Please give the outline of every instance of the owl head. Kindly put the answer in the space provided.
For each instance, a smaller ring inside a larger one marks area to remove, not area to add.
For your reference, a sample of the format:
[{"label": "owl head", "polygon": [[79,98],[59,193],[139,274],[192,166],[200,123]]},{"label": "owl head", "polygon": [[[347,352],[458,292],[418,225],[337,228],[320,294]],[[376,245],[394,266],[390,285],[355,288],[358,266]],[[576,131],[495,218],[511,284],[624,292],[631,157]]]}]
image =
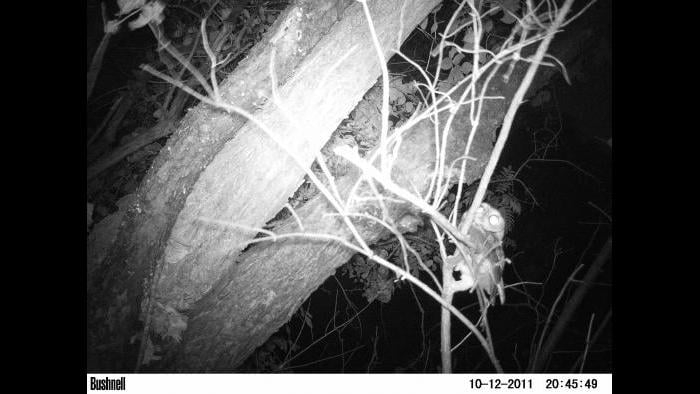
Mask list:
[{"label": "owl head", "polygon": [[505,229],[505,221],[498,209],[494,208],[487,203],[483,202],[477,210],[475,216],[474,223],[483,230],[496,236],[499,241],[503,240]]}]

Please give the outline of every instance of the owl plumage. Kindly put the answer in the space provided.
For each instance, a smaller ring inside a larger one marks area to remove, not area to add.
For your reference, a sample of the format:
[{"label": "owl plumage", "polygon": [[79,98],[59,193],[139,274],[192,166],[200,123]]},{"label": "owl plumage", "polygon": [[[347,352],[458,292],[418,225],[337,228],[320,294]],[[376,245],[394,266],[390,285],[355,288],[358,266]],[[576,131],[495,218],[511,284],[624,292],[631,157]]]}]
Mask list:
[{"label": "owl plumage", "polygon": [[[505,301],[504,285],[502,275],[505,265],[509,261],[505,256],[502,246],[505,227],[505,221],[498,210],[483,202],[477,210],[472,225],[466,233],[467,237],[475,247],[472,251],[473,261],[472,267],[475,277],[470,282],[466,277],[463,286],[459,286],[459,290],[466,290],[466,284],[470,283],[471,290],[478,286],[490,296],[492,303],[497,292],[502,305]],[[460,223],[459,230],[464,233],[466,212]],[[463,274],[470,275],[470,270],[462,265],[459,269]]]}]

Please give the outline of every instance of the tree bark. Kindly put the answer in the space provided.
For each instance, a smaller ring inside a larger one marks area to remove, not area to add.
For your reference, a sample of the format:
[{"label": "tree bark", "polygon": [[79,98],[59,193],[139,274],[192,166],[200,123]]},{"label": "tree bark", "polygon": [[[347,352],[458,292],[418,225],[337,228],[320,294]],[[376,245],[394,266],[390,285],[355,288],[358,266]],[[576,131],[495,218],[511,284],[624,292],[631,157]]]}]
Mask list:
[{"label": "tree bark", "polygon": [[[203,224],[199,219],[214,219],[260,227],[278,211],[300,183],[303,173],[274,142],[239,116],[232,116],[200,104],[188,113],[159,155],[140,186],[132,205],[117,214],[123,216],[116,239],[107,253],[92,254],[88,280],[88,357],[90,370],[131,370],[137,357],[139,336],[152,293],[154,303],[184,311],[208,291],[253,234]],[[298,0],[283,12],[262,41],[252,48],[250,54],[221,86],[222,99],[253,113],[269,127],[308,165],[336,127],[379,76],[379,65],[360,4],[349,0],[330,2]],[[401,42],[439,1],[392,1],[370,2],[373,20],[386,56],[397,41]],[[275,56],[274,68],[284,109],[293,116],[298,127],[273,103],[268,65],[274,50]],[[345,62],[336,62],[352,50]]]},{"label": "tree bark", "polygon": [[[155,298],[162,303],[168,303],[179,310],[188,310],[192,303],[208,292],[224,270],[234,262],[239,253],[256,232],[231,226],[211,225],[211,219],[249,228],[260,228],[279,211],[303,181],[304,171],[281,146],[267,136],[252,122],[248,122],[226,144],[200,176],[189,195],[171,233],[165,253],[165,262]],[[279,88],[280,103],[273,103],[255,114],[256,118],[274,132],[286,149],[295,153],[306,168],[310,167],[315,157],[333,132],[380,75],[380,67],[361,5],[355,2],[344,11],[343,17],[312,50],[289,81]],[[383,1],[372,2],[371,13],[386,58],[400,33],[402,41],[438,2]],[[273,50],[280,46],[285,51],[287,37],[272,44]],[[402,4],[404,8],[403,20],[405,31],[399,32]],[[299,35],[294,33],[291,40]]]}]

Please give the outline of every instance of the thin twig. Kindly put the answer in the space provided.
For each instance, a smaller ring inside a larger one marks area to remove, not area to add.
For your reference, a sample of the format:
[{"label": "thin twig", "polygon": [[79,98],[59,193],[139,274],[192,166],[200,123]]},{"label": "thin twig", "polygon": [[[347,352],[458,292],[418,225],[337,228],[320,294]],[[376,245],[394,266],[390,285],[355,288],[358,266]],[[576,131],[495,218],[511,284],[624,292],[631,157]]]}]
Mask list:
[{"label": "thin twig", "polygon": [[610,255],[612,247],[612,239],[610,236],[583,279],[584,283],[578,288],[566,305],[557,323],[549,336],[547,341],[543,347],[541,352],[537,352],[538,356],[534,365],[533,372],[537,372],[541,371],[550,354],[558,342],[566,326],[571,319],[575,311],[590,288],[603,265],[608,259]]},{"label": "thin twig", "polygon": [[[595,344],[610,320],[612,315],[612,309],[609,309],[605,316],[603,320],[598,327],[593,337],[590,341],[590,346],[596,345]],[[582,356],[579,357],[572,367],[571,372],[575,370],[577,365],[582,362]],[[583,368],[583,366],[580,367]]]},{"label": "thin twig", "polygon": [[588,327],[586,339],[586,342],[582,358],[581,366],[578,373],[582,373],[586,358],[589,350],[590,342],[590,336],[594,319],[595,315],[593,312]]}]

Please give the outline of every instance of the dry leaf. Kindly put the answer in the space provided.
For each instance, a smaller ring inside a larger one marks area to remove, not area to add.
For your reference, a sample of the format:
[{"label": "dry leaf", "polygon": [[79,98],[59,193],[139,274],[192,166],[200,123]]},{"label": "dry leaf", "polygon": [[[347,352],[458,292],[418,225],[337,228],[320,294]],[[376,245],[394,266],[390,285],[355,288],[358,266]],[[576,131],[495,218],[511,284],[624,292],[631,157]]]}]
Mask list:
[{"label": "dry leaf", "polygon": [[158,1],[154,1],[144,5],[141,9],[141,13],[137,19],[129,23],[129,29],[134,30],[144,26],[154,20],[158,25],[163,21],[164,17],[163,15],[164,5]]}]

